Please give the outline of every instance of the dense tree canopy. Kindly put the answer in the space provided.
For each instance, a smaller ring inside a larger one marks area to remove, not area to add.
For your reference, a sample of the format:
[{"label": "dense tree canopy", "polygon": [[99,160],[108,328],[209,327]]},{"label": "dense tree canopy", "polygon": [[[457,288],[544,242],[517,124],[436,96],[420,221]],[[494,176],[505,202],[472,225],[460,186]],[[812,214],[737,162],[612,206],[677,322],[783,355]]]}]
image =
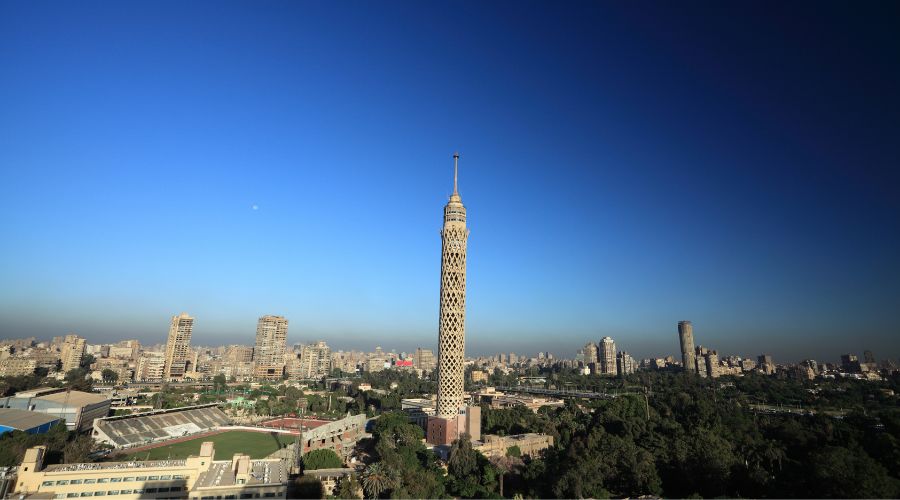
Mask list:
[{"label": "dense tree canopy", "polygon": [[304,470],[311,470],[337,468],[343,467],[343,462],[339,456],[332,449],[317,449],[319,450],[314,450],[304,455],[302,461]]}]

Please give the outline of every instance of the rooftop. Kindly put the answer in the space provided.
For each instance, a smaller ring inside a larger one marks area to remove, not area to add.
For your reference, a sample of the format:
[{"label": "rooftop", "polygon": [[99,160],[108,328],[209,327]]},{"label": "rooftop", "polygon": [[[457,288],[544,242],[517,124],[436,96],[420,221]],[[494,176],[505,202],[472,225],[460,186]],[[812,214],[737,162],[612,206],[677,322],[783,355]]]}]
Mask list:
[{"label": "rooftop", "polygon": [[99,394],[90,393],[79,391],[72,391],[68,392],[61,392],[37,397],[36,399],[64,404],[74,406],[81,406],[101,403],[105,401],[109,401],[109,397]]},{"label": "rooftop", "polygon": [[[281,484],[287,482],[287,472],[281,460],[250,460],[250,478],[247,484]],[[223,486],[232,486],[236,484],[236,475],[232,467],[232,461],[215,461],[210,466],[209,471],[200,474],[193,488],[213,488]]]},{"label": "rooftop", "polygon": [[156,461],[141,461],[119,462],[87,463],[63,464],[47,465],[44,470],[47,472],[62,472],[85,471],[98,470],[121,469],[136,469],[159,468],[183,468],[187,465],[185,460],[158,460]]},{"label": "rooftop", "polygon": [[58,416],[53,416],[46,413],[34,412],[20,409],[8,408],[0,408],[0,425],[21,430],[26,430],[51,422],[60,420]]}]

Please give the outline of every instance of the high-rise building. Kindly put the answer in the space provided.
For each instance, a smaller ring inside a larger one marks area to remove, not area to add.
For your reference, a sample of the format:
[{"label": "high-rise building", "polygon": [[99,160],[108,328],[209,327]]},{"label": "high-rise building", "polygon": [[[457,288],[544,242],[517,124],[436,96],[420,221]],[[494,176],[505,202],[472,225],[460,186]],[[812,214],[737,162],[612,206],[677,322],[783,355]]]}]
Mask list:
[{"label": "high-rise building", "polygon": [[616,352],[616,348],[614,340],[610,337],[607,336],[602,338],[599,344],[598,352],[600,368],[600,373],[604,375],[617,375]]},{"label": "high-rise building", "polygon": [[283,371],[286,348],[286,342],[288,326],[288,320],[281,316],[265,315],[259,318],[257,327],[255,348],[253,352],[254,361],[258,370],[275,373]]},{"label": "high-rise building", "polygon": [[70,334],[65,336],[63,343],[61,347],[60,356],[62,364],[62,372],[65,373],[73,369],[79,368],[85,352],[86,339],[79,336]]},{"label": "high-rise building", "polygon": [[432,372],[436,367],[434,355],[432,349],[417,348],[414,357],[414,366],[426,373]]},{"label": "high-rise building", "polygon": [[685,372],[696,372],[695,354],[693,334],[691,321],[678,321],[678,331],[682,356],[682,361]]},{"label": "high-rise building", "polygon": [[770,375],[776,373],[776,366],[771,355],[763,355],[758,356],[758,368],[764,373]]},{"label": "high-rise building", "polygon": [[588,342],[583,349],[583,361],[586,367],[592,363],[596,363],[598,360],[598,349],[597,345],[593,342]]},{"label": "high-rise building", "polygon": [[458,191],[458,154],[454,154],[454,191],[444,209],[442,236],[442,252],[439,321],[439,347],[437,401],[437,416],[445,418],[455,417],[463,404],[464,394],[465,311],[467,239],[470,233],[466,226],[466,211]]},{"label": "high-rise building", "polygon": [[636,363],[634,359],[631,355],[626,352],[622,351],[617,354],[616,362],[617,366],[617,372],[620,377],[625,375],[634,373],[636,369]]},{"label": "high-rise building", "polygon": [[253,347],[242,345],[230,345],[226,347],[225,354],[225,359],[233,363],[240,363],[251,362],[253,359],[253,355],[254,351]]},{"label": "high-rise building", "polygon": [[190,343],[194,318],[190,317],[186,312],[172,317],[166,346],[165,361],[163,378],[168,380],[173,379],[180,379],[184,377],[185,372],[190,371],[189,361],[191,357],[190,347]]},{"label": "high-rise building", "polygon": [[165,366],[165,357],[162,353],[154,352],[143,352],[138,359],[137,367],[135,373],[135,380],[142,381],[157,381],[164,378]]},{"label": "high-rise building", "polygon": [[718,356],[717,351],[713,350],[709,350],[704,356],[705,360],[706,375],[710,378],[716,378],[720,376],[719,360]]},{"label": "high-rise building", "polygon": [[329,375],[331,367],[331,351],[326,342],[321,340],[303,347],[300,363],[301,368],[300,372],[302,378],[321,378]]}]

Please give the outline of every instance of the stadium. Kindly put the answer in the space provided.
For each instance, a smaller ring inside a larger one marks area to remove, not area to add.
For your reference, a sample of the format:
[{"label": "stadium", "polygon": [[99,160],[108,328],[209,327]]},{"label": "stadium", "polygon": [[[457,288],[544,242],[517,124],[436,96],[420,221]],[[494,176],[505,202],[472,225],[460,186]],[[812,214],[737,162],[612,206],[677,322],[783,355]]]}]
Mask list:
[{"label": "stadium", "polygon": [[217,431],[219,427],[229,425],[229,418],[214,404],[209,404],[148,412],[130,415],[109,417],[95,420],[92,436],[96,441],[108,444],[118,449],[122,449],[148,445],[183,437],[204,434]]}]

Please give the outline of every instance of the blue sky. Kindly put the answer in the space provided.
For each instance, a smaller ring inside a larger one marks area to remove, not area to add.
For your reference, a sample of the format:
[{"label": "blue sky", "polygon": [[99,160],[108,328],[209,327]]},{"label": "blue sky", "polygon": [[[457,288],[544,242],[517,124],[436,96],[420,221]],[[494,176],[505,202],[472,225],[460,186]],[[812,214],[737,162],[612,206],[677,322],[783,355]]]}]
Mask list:
[{"label": "blue sky", "polygon": [[160,2],[0,3],[0,200],[0,337],[53,336],[75,331],[94,342],[136,337],[147,343],[164,341],[170,316],[185,310],[196,317],[195,344],[250,343],[260,314],[283,314],[290,319],[290,343],[326,339],[334,348],[413,348],[436,345],[442,207],[452,188],[452,152],[461,151],[460,192],[469,211],[468,353],[547,350],[569,356],[584,342],[608,335],[637,356],[677,353],[676,321],[693,319],[698,342],[726,353],[834,360],[843,352],[875,351],[876,356],[900,357],[900,133],[898,6],[891,4],[765,3],[545,2]]}]

